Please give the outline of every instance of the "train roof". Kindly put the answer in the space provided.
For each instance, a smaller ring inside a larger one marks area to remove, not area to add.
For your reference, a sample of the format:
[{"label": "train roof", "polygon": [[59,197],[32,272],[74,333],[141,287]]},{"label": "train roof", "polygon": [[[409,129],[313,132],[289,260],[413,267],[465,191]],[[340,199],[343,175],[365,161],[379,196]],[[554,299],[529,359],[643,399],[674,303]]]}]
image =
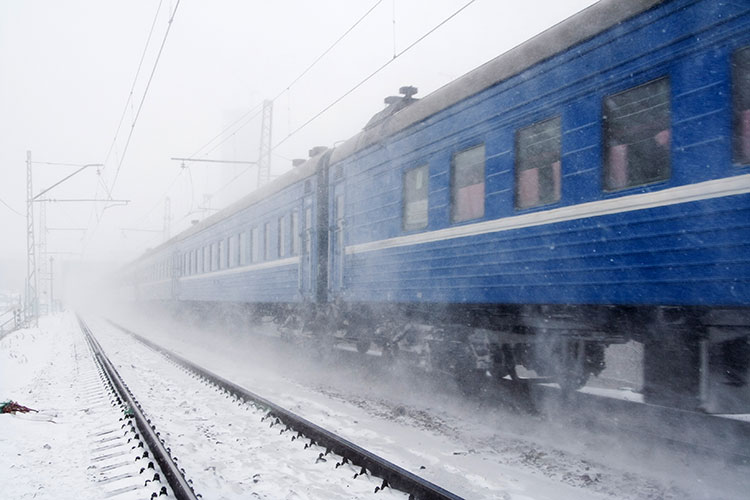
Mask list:
[{"label": "train roof", "polygon": [[[406,106],[374,124],[369,125],[361,132],[332,150],[330,163],[336,163],[453,105],[501,82],[630,18],[668,0],[601,0],[595,4],[566,19],[435,91],[422,99],[414,99]],[[157,253],[163,248],[199,232],[219,222],[298,181],[313,175],[324,153],[320,153],[271,182],[145,253],[138,260]]]},{"label": "train roof", "polygon": [[426,119],[444,109],[514,76],[531,67],[620,23],[625,20],[668,0],[601,0],[595,4],[566,19],[435,91],[422,99],[416,100],[378,124],[368,127],[336,148],[332,154],[331,163],[336,163],[394,134]]},{"label": "train roof", "polygon": [[155,254],[164,248],[169,246],[224,220],[231,216],[276,193],[287,187],[314,175],[321,160],[327,149],[325,149],[307,160],[301,165],[273,180],[212,215],[188,228],[154,248],[147,251],[139,257],[137,261]]}]

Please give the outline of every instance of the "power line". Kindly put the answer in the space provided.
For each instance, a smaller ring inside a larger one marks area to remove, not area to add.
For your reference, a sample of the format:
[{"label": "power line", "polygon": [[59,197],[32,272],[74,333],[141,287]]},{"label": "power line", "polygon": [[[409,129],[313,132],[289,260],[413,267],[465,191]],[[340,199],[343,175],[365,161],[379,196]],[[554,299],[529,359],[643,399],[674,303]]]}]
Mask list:
[{"label": "power line", "polygon": [[[106,165],[113,150],[120,132],[121,127],[128,109],[129,104],[131,103],[137,81],[148,49],[161,8],[163,0],[160,0],[149,31],[133,81],[121,115],[113,138],[105,158],[104,163]],[[111,191],[100,172],[99,178],[99,182],[104,189],[104,191],[109,198],[111,198]],[[97,207],[93,206],[89,215],[89,226],[91,223],[91,219],[95,214]],[[97,185],[94,196],[96,198],[98,194],[99,185]],[[100,219],[97,214],[97,227]]]},{"label": "power line", "polygon": [[285,142],[308,125],[330,109],[388,66],[402,55],[418,44],[461,12],[477,0],[471,0],[456,11],[404,49],[393,56],[393,58],[387,61],[348,91],[336,99],[331,103],[304,123],[291,132],[283,139],[271,148],[275,149]]},{"label": "power line", "polygon": [[142,98],[140,102],[134,119],[129,132],[124,149],[117,167],[113,181],[109,190],[109,195],[113,192],[123,163],[126,156],[133,133],[151,84],[172,25],[173,21],[181,0],[177,0],[175,7],[169,19],[167,28],[164,35],[163,39],[155,60],[152,70],[146,85]]},{"label": "power line", "polygon": [[[285,93],[315,66],[324,57],[335,47],[379,5],[381,4],[383,0],[377,0],[373,6],[367,11],[351,26],[335,41],[283,89],[274,97],[270,100],[275,101]],[[259,109],[263,105],[260,103],[226,127],[189,157],[192,158],[218,138],[223,135],[254,112],[259,112],[250,117],[228,137],[223,140],[212,148],[213,149],[205,154],[208,154],[213,151],[219,146],[227,141],[243,128],[254,118],[260,113]]]},{"label": "power line", "polygon": [[25,214],[23,214],[19,212],[13,208],[3,200],[1,199],[0,198],[0,203],[1,203],[6,207],[12,212],[20,216],[21,217],[25,217]]},{"label": "power line", "polygon": [[383,0],[379,0],[364,14],[330,46],[317,58],[303,71],[282,91],[271,100],[275,100],[280,96],[298,81],[306,74],[345,37],[371,13],[377,6],[381,4]]},{"label": "power line", "polygon": [[112,141],[106,155],[104,163],[106,164],[113,150],[129,105],[132,99],[136,84],[147,52],[163,1],[164,0],[160,0],[156,10],[145,45],[142,52],[141,56],[125,105],[119,121]]},{"label": "power line", "polygon": [[54,162],[50,162],[32,161],[34,162],[30,162],[34,165],[45,165],[60,166],[81,167],[84,165],[82,164],[66,163]]},{"label": "power line", "polygon": [[[193,154],[189,155],[189,158],[193,158],[199,154],[202,150],[210,145],[214,141],[236,125],[246,118],[247,122],[240,126],[230,137],[234,136],[240,129],[247,125],[247,123],[260,113],[262,109],[262,103],[260,103],[245,113],[212,138],[206,143],[195,151]],[[212,150],[205,153],[208,154],[229,139],[225,138],[224,140],[215,146]],[[248,118],[247,117],[257,110],[257,113]]]},{"label": "power line", "polygon": [[137,220],[137,224],[145,220],[157,207],[161,205],[163,201],[176,183],[179,178],[183,173],[185,169],[180,169],[177,175],[173,179],[163,194],[159,197],[157,202],[141,217]]}]

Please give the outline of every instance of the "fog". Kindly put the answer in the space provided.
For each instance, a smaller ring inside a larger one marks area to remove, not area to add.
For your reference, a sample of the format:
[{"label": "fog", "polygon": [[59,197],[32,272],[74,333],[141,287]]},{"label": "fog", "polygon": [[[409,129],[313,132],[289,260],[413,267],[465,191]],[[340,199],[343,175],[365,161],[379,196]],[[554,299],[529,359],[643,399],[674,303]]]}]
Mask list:
[{"label": "fog", "polygon": [[[268,317],[252,320],[230,307],[202,318],[195,310],[99,301],[91,316],[103,313],[114,322],[171,349],[206,368],[288,408],[321,421],[340,418],[347,422],[336,430],[348,429],[358,440],[384,431],[384,421],[402,427],[388,436],[401,442],[402,462],[413,458],[414,446],[421,446],[424,463],[429,463],[427,477],[465,492],[464,480],[473,484],[469,498],[478,495],[484,482],[496,488],[507,476],[521,483],[533,499],[542,485],[559,483],[561,489],[549,498],[568,498],[567,486],[574,486],[574,498],[587,498],[591,493],[616,498],[739,499],[750,485],[745,465],[728,462],[710,452],[705,455],[680,445],[669,446],[655,436],[674,434],[673,424],[653,419],[634,431],[622,414],[600,414],[595,407],[570,406],[554,391],[539,391],[530,405],[524,396],[489,385],[480,393],[466,396],[451,378],[432,372],[425,372],[407,364],[385,364],[376,350],[363,357],[341,343],[331,351],[322,351],[301,338],[284,337],[283,329]],[[471,475],[464,469],[475,459]],[[363,415],[351,418],[352,407]]]},{"label": "fog", "polygon": [[[0,289],[22,290],[21,274],[7,271],[24,267],[25,247],[26,150],[32,151],[34,194],[71,173],[76,168],[45,163],[105,164],[104,168],[84,170],[49,193],[51,199],[129,199],[127,206],[102,202],[47,202],[48,251],[60,260],[125,262],[164,241],[165,199],[169,198],[171,235],[254,189],[258,174],[253,166],[188,162],[185,169],[171,157],[257,161],[261,122],[256,110],[265,99],[274,99],[272,174],[277,176],[290,168],[292,158],[305,158],[312,146],[331,146],[356,134],[383,105],[383,99],[405,85],[415,85],[421,97],[592,3],[588,0],[560,2],[537,0],[509,9],[504,2],[476,1],[299,131],[301,126],[464,5],[466,1],[348,1],[247,3],[238,0],[206,3],[141,1],[117,4],[88,1],[3,2],[0,6],[0,165],[0,226],[5,232],[0,252]],[[374,6],[373,10],[326,55],[316,60]],[[153,22],[154,29],[147,51],[143,51]],[[175,18],[164,42],[172,12]],[[155,66],[162,40],[165,46]],[[132,128],[132,136],[127,151],[125,145]],[[35,224],[40,225],[39,202]]]},{"label": "fog", "polygon": [[[485,180],[485,145],[468,144],[458,133],[444,134],[456,143],[442,152],[442,172],[411,168],[414,200],[407,200],[406,179],[396,202],[385,200],[379,210],[404,210],[389,228],[379,217],[352,230],[352,242],[342,243],[344,222],[373,208],[361,178],[347,182],[355,194],[346,202],[334,183],[314,191],[324,203],[314,215],[304,212],[314,197],[303,182],[293,208],[250,226],[187,241],[176,255],[159,255],[128,275],[117,274],[131,262],[257,189],[263,102],[273,102],[270,179],[291,171],[294,159],[308,159],[318,145],[333,149],[356,135],[402,86],[415,86],[421,99],[595,2],[591,0],[529,0],[522,5],[486,0],[372,0],[168,2],[161,0],[115,3],[39,0],[0,3],[0,229],[0,295],[9,305],[25,289],[27,249],[27,151],[31,152],[32,197],[63,180],[34,205],[38,292],[42,314],[74,309],[107,326],[107,317],[268,398],[375,441],[378,432],[403,445],[398,459],[472,496],[485,481],[490,491],[511,491],[518,498],[560,498],[740,498],[750,485],[746,469],[721,454],[745,455],[746,435],[713,435],[714,428],[681,427],[686,420],[662,421],[673,388],[678,407],[700,417],[716,408],[747,408],[750,345],[746,333],[746,296],[711,312],[711,297],[681,301],[672,272],[683,264],[662,263],[642,233],[627,242],[620,222],[597,225],[604,216],[650,210],[678,205],[748,194],[747,181],[737,189],[720,177],[669,178],[670,113],[659,115],[669,124],[639,142],[665,156],[655,181],[646,175],[628,185],[627,144],[612,146],[620,169],[605,180],[585,155],[604,148],[600,131],[585,112],[601,122],[629,119],[620,109],[602,117],[584,97],[566,116],[510,130],[493,145],[493,180]],[[514,169],[508,144],[526,130],[530,150],[540,135],[559,143],[567,126],[568,137],[595,137],[597,143],[565,154],[581,154],[567,176],[589,175],[560,207],[561,154],[548,166],[547,194],[522,175],[504,187],[497,179]],[[571,225],[593,219],[586,241],[548,233],[526,248],[512,241],[486,261],[493,269],[441,273],[451,258],[481,261],[495,250],[486,235],[571,221]],[[257,271],[293,269],[290,297],[241,302],[270,283],[230,281]],[[684,265],[700,281],[701,263],[720,253],[704,241],[688,242],[684,231],[664,245],[669,258],[699,248],[709,255]],[[374,251],[449,241],[443,255],[412,255],[389,262]],[[509,216],[473,202],[485,199],[485,181],[507,205]],[[306,230],[320,232],[313,251],[293,242],[304,216]],[[729,277],[731,263],[704,279],[746,287],[747,276]],[[501,302],[491,289],[531,294],[535,288],[549,295]],[[622,414],[599,400],[609,398],[654,410]],[[263,229],[264,257],[256,259],[246,237]],[[667,179],[666,191],[700,183],[684,200],[652,185]],[[359,280],[357,291],[344,290],[344,263],[360,262],[346,279]],[[628,110],[628,77],[620,75],[616,95]],[[468,184],[453,192],[459,154]],[[591,277],[623,282],[621,296]],[[669,76],[658,75],[659,95],[670,95]],[[630,283],[635,293],[664,293],[654,300],[628,296]],[[514,272],[503,260],[529,254]],[[503,218],[523,221],[516,228],[494,225]],[[612,255],[593,255],[611,238]],[[662,377],[683,367],[693,370],[684,377]],[[577,264],[572,249],[591,245]],[[440,211],[444,228],[427,218]],[[430,175],[445,185],[427,188]],[[461,189],[468,203],[456,210]],[[180,294],[182,283],[199,285]],[[358,330],[370,336],[357,345]],[[319,181],[311,167],[307,182]]]}]

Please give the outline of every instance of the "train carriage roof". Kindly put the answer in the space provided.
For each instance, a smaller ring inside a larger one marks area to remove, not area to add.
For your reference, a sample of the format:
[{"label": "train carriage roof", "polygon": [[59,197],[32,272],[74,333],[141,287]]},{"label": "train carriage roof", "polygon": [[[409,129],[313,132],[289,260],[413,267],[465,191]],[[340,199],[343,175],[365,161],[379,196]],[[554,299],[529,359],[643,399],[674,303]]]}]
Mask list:
[{"label": "train carriage roof", "polygon": [[335,149],[331,158],[332,164],[342,160],[437,113],[442,110],[505,80],[618,24],[667,0],[600,0],[600,1],[550,28],[419,100],[400,110],[377,125],[367,128]]},{"label": "train carriage roof", "polygon": [[[331,164],[341,161],[359,151],[422,121],[448,107],[497,84],[626,20],[668,0],[602,0],[561,22],[461,77],[449,83],[423,98],[412,103],[346,141],[331,152]],[[173,244],[201,231],[305,178],[313,175],[322,156],[320,154],[311,158],[302,165],[249,194],[238,201],[189,228],[141,256],[138,261],[154,254]]]},{"label": "train carriage roof", "polygon": [[309,159],[299,166],[277,178],[203,220],[188,228],[154,248],[147,251],[137,259],[138,262],[163,250],[163,249],[226,219],[231,216],[292,185],[314,175],[325,152],[325,150]]}]

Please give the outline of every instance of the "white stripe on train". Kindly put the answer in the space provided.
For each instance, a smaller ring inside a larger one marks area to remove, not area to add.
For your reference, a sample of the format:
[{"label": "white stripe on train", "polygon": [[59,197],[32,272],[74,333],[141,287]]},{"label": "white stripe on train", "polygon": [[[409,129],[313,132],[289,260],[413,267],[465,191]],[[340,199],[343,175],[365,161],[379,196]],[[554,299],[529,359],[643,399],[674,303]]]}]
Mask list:
[{"label": "white stripe on train", "polygon": [[750,173],[726,178],[671,188],[663,190],[596,201],[554,209],[453,227],[348,246],[345,250],[346,254],[354,254],[433,242],[557,223],[561,222],[653,208],[750,193]]}]

